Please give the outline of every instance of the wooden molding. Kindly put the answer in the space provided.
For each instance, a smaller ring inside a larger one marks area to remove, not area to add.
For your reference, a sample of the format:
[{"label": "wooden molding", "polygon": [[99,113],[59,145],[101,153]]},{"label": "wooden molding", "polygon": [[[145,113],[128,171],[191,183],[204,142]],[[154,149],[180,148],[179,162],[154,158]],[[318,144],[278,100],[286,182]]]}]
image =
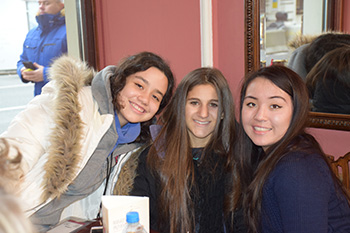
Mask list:
[{"label": "wooden molding", "polygon": [[350,115],[340,114],[321,113],[319,112],[310,112],[308,126],[311,127],[318,128],[333,129],[337,130],[350,131]]}]

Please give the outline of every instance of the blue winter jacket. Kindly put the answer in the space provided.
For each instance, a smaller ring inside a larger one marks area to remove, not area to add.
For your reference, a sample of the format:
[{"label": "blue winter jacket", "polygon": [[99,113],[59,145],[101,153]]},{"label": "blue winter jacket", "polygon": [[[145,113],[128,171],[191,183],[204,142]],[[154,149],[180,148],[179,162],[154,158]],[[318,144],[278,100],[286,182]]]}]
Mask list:
[{"label": "blue winter jacket", "polygon": [[38,63],[40,65],[44,66],[43,75],[44,82],[35,82],[34,95],[39,95],[43,86],[50,81],[47,78],[48,73],[48,69],[54,59],[58,57],[67,52],[67,48],[66,29],[65,22],[64,9],[55,15],[47,14],[35,16],[38,23],[38,26],[30,30],[27,35],[23,45],[23,52],[20,57],[20,59],[17,63],[17,73],[21,78],[24,83],[29,82],[23,78],[21,74],[21,69],[24,67],[22,61],[29,61]]}]

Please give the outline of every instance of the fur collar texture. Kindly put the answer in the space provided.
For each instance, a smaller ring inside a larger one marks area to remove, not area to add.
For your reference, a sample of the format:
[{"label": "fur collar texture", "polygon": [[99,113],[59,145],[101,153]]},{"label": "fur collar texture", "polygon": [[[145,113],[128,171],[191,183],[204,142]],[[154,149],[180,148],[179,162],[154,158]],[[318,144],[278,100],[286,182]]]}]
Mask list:
[{"label": "fur collar texture", "polygon": [[139,147],[139,149],[132,153],[132,154],[125,164],[122,167],[119,175],[115,185],[113,189],[113,195],[129,195],[133,188],[134,184],[134,180],[137,175],[137,169],[139,161],[139,157],[142,152],[146,147],[147,149],[147,145],[142,145],[144,146]]},{"label": "fur collar texture", "polygon": [[288,42],[288,46],[293,50],[296,49],[301,46],[305,44],[311,43],[318,35],[303,35],[302,34],[295,36],[294,39]]},{"label": "fur collar texture", "polygon": [[332,33],[343,33],[341,32],[331,31],[327,31],[320,34],[312,35],[306,35],[300,34],[296,35],[293,39],[288,42],[288,46],[293,50],[296,49],[301,46],[305,44],[309,44],[310,43],[314,40],[319,36],[323,34]]},{"label": "fur collar texture", "polygon": [[86,64],[82,62],[67,56],[62,56],[55,61],[50,69],[50,79],[56,80],[57,95],[53,104],[54,114],[54,120],[55,126],[50,137],[50,146],[48,160],[45,165],[45,172],[44,179],[42,184],[45,190],[42,196],[43,200],[58,197],[67,190],[68,185],[72,182],[77,171],[77,165],[81,158],[80,152],[81,148],[80,141],[82,137],[82,130],[83,124],[79,114],[81,107],[78,98],[78,94],[82,87],[90,85],[95,73],[93,69],[89,68]]}]

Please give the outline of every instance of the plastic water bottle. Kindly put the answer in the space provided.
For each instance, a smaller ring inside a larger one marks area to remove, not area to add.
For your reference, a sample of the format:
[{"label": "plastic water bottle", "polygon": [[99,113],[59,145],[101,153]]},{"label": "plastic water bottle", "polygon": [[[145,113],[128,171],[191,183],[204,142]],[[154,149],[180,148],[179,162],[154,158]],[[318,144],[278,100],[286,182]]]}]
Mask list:
[{"label": "plastic water bottle", "polygon": [[139,216],[138,212],[129,212],[126,214],[126,218],[127,224],[123,232],[124,233],[146,233],[146,232],[141,224],[140,224],[139,220]]}]

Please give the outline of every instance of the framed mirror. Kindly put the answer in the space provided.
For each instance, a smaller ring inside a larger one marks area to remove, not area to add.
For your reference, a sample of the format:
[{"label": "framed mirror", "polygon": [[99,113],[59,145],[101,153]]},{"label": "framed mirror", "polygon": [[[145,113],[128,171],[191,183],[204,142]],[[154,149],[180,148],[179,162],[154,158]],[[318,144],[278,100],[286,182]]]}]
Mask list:
[{"label": "framed mirror", "polygon": [[[262,30],[265,30],[266,26],[262,27],[262,23],[263,17],[261,16],[261,6],[265,6],[267,2],[274,4],[278,4],[277,0],[245,0],[245,72],[248,73],[257,70],[262,66],[268,64],[269,61],[261,59],[261,55],[262,41],[261,34],[262,36]],[[309,120],[309,127],[330,129],[350,131],[350,115],[343,114],[323,113],[310,111]],[[324,21],[321,24],[324,30],[342,31],[343,4],[343,0],[322,0],[324,7],[321,15]],[[300,5],[306,0],[294,0],[295,8],[295,12],[299,11],[302,16],[307,12],[303,12],[304,8],[300,9]],[[265,13],[267,9],[262,9]]]}]

